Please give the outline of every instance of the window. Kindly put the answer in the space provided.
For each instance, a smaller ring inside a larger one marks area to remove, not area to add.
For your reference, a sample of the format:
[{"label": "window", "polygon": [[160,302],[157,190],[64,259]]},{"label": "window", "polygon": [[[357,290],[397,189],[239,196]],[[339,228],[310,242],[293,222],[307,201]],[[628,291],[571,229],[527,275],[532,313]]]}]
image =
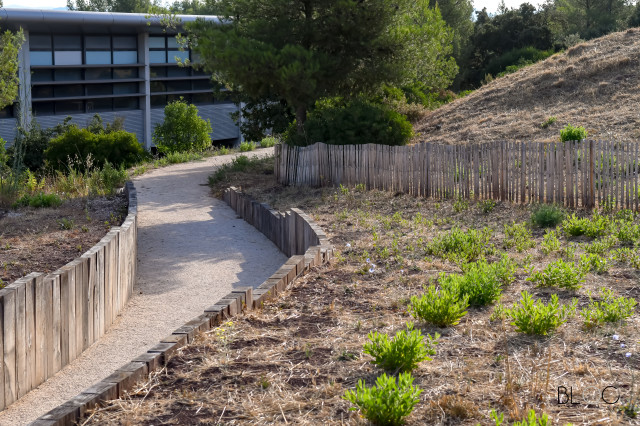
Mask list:
[{"label": "window", "polygon": [[149,39],[149,48],[152,49],[164,49],[166,48],[165,43],[165,37],[163,36],[150,36]]},{"label": "window", "polygon": [[186,77],[190,76],[190,68],[188,67],[184,67],[179,66],[175,67],[169,67],[167,71],[167,76],[170,77]]},{"label": "window", "polygon": [[51,70],[49,69],[37,69],[32,71],[31,80],[33,82],[48,82],[53,80],[53,74]]},{"label": "window", "polygon": [[167,61],[166,51],[162,50],[164,51],[150,51],[149,53],[149,57],[150,63],[166,63]]},{"label": "window", "polygon": [[52,115],[54,114],[54,103],[52,102],[34,102],[32,106],[33,110],[35,116]]},{"label": "window", "polygon": [[152,107],[164,107],[167,103],[167,97],[164,95],[153,95],[155,96],[151,96],[150,101]]},{"label": "window", "polygon": [[179,62],[179,61],[175,59],[177,58],[182,62],[189,59],[189,51],[169,50],[168,53],[168,61],[166,62],[170,63]]},{"label": "window", "polygon": [[125,98],[113,98],[114,104],[114,110],[134,110],[139,108],[138,97],[127,97]]},{"label": "window", "polygon": [[45,52],[47,51],[29,51],[30,62],[32,66],[45,65],[53,65],[52,51]]},{"label": "window", "polygon": [[85,46],[86,50],[111,50],[111,38],[108,36],[85,36]]},{"label": "window", "polygon": [[192,82],[192,86],[193,90],[211,90],[211,82],[208,80],[195,80],[193,81]]},{"label": "window", "polygon": [[213,93],[199,93],[197,94],[193,94],[192,97],[192,103],[198,105],[206,104],[210,104],[214,103]]},{"label": "window", "polygon": [[51,35],[47,34],[29,34],[29,42],[30,50],[33,51],[41,50],[45,50],[52,51],[52,40]]},{"label": "window", "polygon": [[113,86],[113,93],[116,94],[130,94],[137,93],[138,91],[138,83],[115,83]]},{"label": "window", "polygon": [[32,94],[33,98],[51,98],[54,96],[53,93],[53,86],[36,86],[32,87]]},{"label": "window", "polygon": [[76,101],[59,101],[55,103],[55,114],[65,114],[84,113],[84,103],[81,99]]},{"label": "window", "polygon": [[82,69],[56,69],[54,71],[55,81],[63,81],[78,80],[82,80]]},{"label": "window", "polygon": [[179,81],[167,81],[166,84],[168,93],[169,92],[189,91],[191,88],[190,81],[186,80],[181,80]]},{"label": "window", "polygon": [[60,85],[54,87],[54,97],[73,97],[84,96],[83,86],[78,84],[76,85]]},{"label": "window", "polygon": [[155,92],[165,92],[166,90],[166,86],[164,82],[160,81],[154,81],[150,82],[150,90],[152,93]]},{"label": "window", "polygon": [[54,61],[55,65],[82,65],[82,51],[54,51]]},{"label": "window", "polygon": [[94,96],[109,95],[113,94],[113,86],[110,84],[91,84],[86,86],[86,94],[90,96]]},{"label": "window", "polygon": [[136,64],[138,60],[137,51],[113,51],[113,64]]},{"label": "window", "polygon": [[85,70],[85,76],[86,80],[96,80],[111,79],[111,69],[107,68],[101,68],[89,68]]},{"label": "window", "polygon": [[150,70],[150,77],[153,78],[162,77],[166,77],[167,75],[167,68],[165,67],[151,67]]},{"label": "window", "polygon": [[86,64],[111,64],[111,51],[88,51],[84,53],[86,54],[85,58]]},{"label": "window", "polygon": [[82,50],[82,38],[75,35],[54,35],[53,39],[54,45],[54,50],[59,51],[78,51]]},{"label": "window", "polygon": [[87,112],[104,112],[113,110],[113,98],[104,98],[100,99],[87,100],[86,104],[86,108]]},{"label": "window", "polygon": [[137,41],[136,36],[113,36],[113,50],[137,50]]},{"label": "window", "polygon": [[138,73],[137,68],[114,68],[113,71],[113,78],[116,79],[129,79],[136,78],[138,77]]}]

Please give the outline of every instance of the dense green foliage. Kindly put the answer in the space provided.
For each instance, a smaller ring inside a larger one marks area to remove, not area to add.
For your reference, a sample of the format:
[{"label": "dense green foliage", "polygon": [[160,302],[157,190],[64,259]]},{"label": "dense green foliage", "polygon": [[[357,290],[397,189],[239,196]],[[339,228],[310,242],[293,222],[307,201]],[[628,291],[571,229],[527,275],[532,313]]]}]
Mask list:
[{"label": "dense green foliage", "polygon": [[75,11],[112,12],[137,13],[145,13],[150,11],[153,5],[158,2],[151,0],[67,0],[67,6],[68,10]]},{"label": "dense green foliage", "polygon": [[553,204],[541,204],[532,209],[531,219],[532,223],[536,226],[546,228],[550,227],[554,227],[560,224],[564,217],[564,212],[561,207]]},{"label": "dense green foliage", "polygon": [[546,335],[555,330],[567,320],[575,311],[577,303],[577,299],[573,299],[572,305],[560,305],[556,294],[551,294],[551,300],[548,305],[540,301],[533,301],[530,294],[525,291],[521,293],[521,300],[510,309],[507,310],[507,314],[512,320],[512,325],[516,326],[516,331],[532,335]]},{"label": "dense green foliage", "polygon": [[385,106],[361,100],[355,100],[347,103],[328,101],[319,103],[310,115],[304,124],[302,134],[298,133],[295,123],[291,125],[285,136],[285,141],[290,144],[297,145],[308,145],[317,142],[338,145],[344,145],[370,143],[390,145],[405,145],[412,135],[412,127],[405,117]]},{"label": "dense green foliage", "polygon": [[164,154],[168,153],[185,152],[199,152],[211,147],[211,140],[209,135],[212,131],[211,125],[209,120],[204,120],[198,116],[198,110],[196,106],[192,104],[188,104],[181,99],[170,103],[164,109],[164,121],[156,126],[153,133],[153,141],[159,152]]},{"label": "dense green foliage", "polygon": [[71,125],[64,133],[51,140],[48,147],[45,151],[45,157],[51,167],[58,170],[68,170],[70,161],[75,161],[77,169],[84,171],[91,165],[101,167],[108,162],[119,166],[130,167],[143,158],[146,153],[137,140],[135,134],[120,130],[107,133],[93,133],[86,129],[80,129],[75,125]]},{"label": "dense green foliage", "polygon": [[298,133],[302,133],[308,110],[320,99],[337,96],[349,96],[376,91],[382,83],[401,85],[419,81],[431,87],[446,88],[457,73],[455,62],[449,56],[453,35],[436,9],[430,9],[426,0],[338,2],[326,0],[281,0],[267,3],[257,0],[220,0],[224,25],[200,21],[188,26],[192,40],[197,39],[196,51],[200,53],[205,70],[212,72],[216,80],[233,89],[238,89],[255,100],[273,97],[285,100],[295,113],[298,125]]},{"label": "dense green foliage", "polygon": [[458,324],[461,318],[467,314],[466,310],[469,305],[469,295],[465,295],[461,297],[462,290],[459,281],[453,280],[437,290],[433,284],[428,286],[425,293],[420,297],[412,296],[408,311],[415,318],[426,323],[432,324],[439,327],[446,327]]},{"label": "dense green foliage", "polygon": [[560,140],[564,142],[569,141],[580,141],[584,139],[588,136],[588,132],[582,126],[578,127],[575,127],[570,124],[568,124],[565,128],[561,129],[560,134]]},{"label": "dense green foliage", "polygon": [[408,323],[406,330],[399,331],[391,340],[387,334],[379,333],[373,330],[368,336],[369,342],[364,345],[363,351],[375,358],[372,363],[387,371],[394,373],[414,370],[420,362],[427,360],[436,353],[434,346],[437,342],[439,336],[436,332],[435,337],[427,336],[426,344],[421,331],[413,328],[413,323]]},{"label": "dense green foliage", "polygon": [[408,416],[419,401],[419,396],[423,391],[413,385],[413,378],[410,373],[400,373],[396,381],[396,377],[392,375],[388,376],[384,374],[376,379],[375,385],[368,388],[363,380],[359,380],[355,391],[347,390],[343,398],[355,405],[351,410],[360,410],[365,418],[375,425],[384,425],[395,426],[404,424],[404,418]]},{"label": "dense green foliage", "polygon": [[587,308],[581,310],[580,314],[584,319],[584,326],[587,328],[592,328],[608,322],[613,323],[627,319],[631,316],[637,303],[635,298],[615,297],[612,289],[603,287],[601,290],[601,301],[594,300],[591,294],[589,293],[590,302]]},{"label": "dense green foliage", "polygon": [[7,30],[0,35],[0,110],[14,102],[17,96],[19,83],[18,74],[18,53],[24,41],[24,35],[22,30],[15,33]]}]

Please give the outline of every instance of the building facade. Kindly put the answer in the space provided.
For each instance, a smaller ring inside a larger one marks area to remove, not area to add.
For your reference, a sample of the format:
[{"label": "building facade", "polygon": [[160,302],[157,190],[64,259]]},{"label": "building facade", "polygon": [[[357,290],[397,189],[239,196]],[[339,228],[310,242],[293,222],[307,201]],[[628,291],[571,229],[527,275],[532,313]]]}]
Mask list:
[{"label": "building facade", "polygon": [[[189,66],[181,66],[177,63],[186,59],[197,62],[194,52],[180,48],[175,35],[164,28],[157,18],[139,14],[18,9],[0,9],[0,26],[4,29],[16,30],[22,27],[26,39],[19,54],[19,102],[0,111],[0,136],[9,144],[15,139],[19,120],[25,123],[35,121],[43,128],[53,127],[71,115],[72,122],[84,127],[97,112],[108,123],[119,117],[123,118],[125,129],[136,134],[140,143],[148,149],[152,146],[152,134],[155,124],[163,121],[165,104],[181,98],[196,105],[202,118],[210,119],[213,129],[212,140],[232,143],[240,138],[240,131],[229,115],[239,109],[229,100],[213,96],[210,76]],[[179,16],[183,22],[194,21],[198,16]],[[217,21],[216,17],[206,16],[200,18]]]}]

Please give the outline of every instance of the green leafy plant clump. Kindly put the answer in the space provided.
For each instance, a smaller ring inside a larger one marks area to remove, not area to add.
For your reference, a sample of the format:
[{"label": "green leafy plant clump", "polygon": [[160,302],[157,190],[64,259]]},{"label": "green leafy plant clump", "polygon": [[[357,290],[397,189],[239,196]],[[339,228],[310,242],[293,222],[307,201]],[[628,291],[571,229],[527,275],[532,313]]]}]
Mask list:
[{"label": "green leafy plant clump", "polygon": [[426,253],[454,261],[468,262],[473,261],[484,255],[492,255],[495,251],[494,245],[490,244],[491,231],[488,227],[481,230],[469,229],[464,231],[459,228],[453,228],[448,232],[436,237],[426,248]]},{"label": "green leafy plant clump", "polygon": [[343,398],[356,406],[351,408],[352,411],[360,410],[365,418],[375,425],[387,425],[394,426],[403,424],[406,417],[411,413],[418,402],[422,390],[413,385],[413,378],[409,372],[399,374],[398,378],[384,374],[376,379],[375,386],[367,387],[365,381],[359,380],[355,391],[347,390]]},{"label": "green leafy plant clump", "polygon": [[596,212],[590,217],[580,218],[573,214],[562,222],[562,227],[565,233],[569,236],[577,236],[584,235],[592,238],[596,238],[604,235],[610,230],[611,221],[609,217]]},{"label": "green leafy plant clump", "polygon": [[426,293],[419,298],[416,296],[412,296],[408,310],[413,317],[424,322],[432,324],[439,327],[445,327],[458,324],[461,318],[465,316],[467,312],[466,310],[469,305],[469,296],[467,295],[460,297],[461,291],[459,282],[451,281],[448,285],[437,290],[435,285],[431,285],[426,288]]},{"label": "green leafy plant clump", "polygon": [[[107,162],[119,166],[129,167],[135,164],[145,157],[145,151],[138,142],[135,134],[120,130],[107,133],[93,133],[87,129],[79,129],[76,125],[71,125],[64,133],[50,141],[49,145],[44,154],[49,165],[58,170],[67,170],[69,166],[69,160],[77,158],[76,165],[79,171],[84,172],[91,166],[102,168]],[[90,157],[91,161],[87,161]]]},{"label": "green leafy plant clump", "polygon": [[580,141],[587,138],[588,134],[587,130],[583,127],[575,127],[570,124],[566,124],[568,125],[560,131],[560,139],[562,142],[571,141]]},{"label": "green leafy plant clump", "polygon": [[512,320],[511,324],[515,326],[517,331],[527,334],[534,335],[546,335],[565,323],[568,318],[574,314],[577,304],[577,299],[573,299],[573,302],[569,305],[564,305],[560,306],[557,294],[552,294],[550,304],[545,304],[539,300],[534,302],[529,292],[522,292],[520,301],[511,308],[504,311]]},{"label": "green leafy plant clump", "polygon": [[504,243],[504,247],[508,249],[509,248],[515,247],[518,252],[522,252],[528,249],[535,247],[535,243],[532,237],[531,231],[526,226],[524,223],[517,223],[513,222],[511,225],[507,224],[504,225],[504,230],[505,236]]},{"label": "green leafy plant clump", "polygon": [[153,133],[153,141],[160,153],[187,152],[201,152],[211,146],[211,140],[209,134],[213,131],[209,120],[204,120],[198,116],[198,110],[196,106],[192,104],[188,104],[182,99],[169,103],[164,110],[164,121],[156,126]]},{"label": "green leafy plant clump", "polygon": [[546,266],[544,270],[533,272],[528,279],[541,287],[556,287],[571,290],[576,290],[580,288],[580,283],[584,282],[584,276],[586,273],[582,268],[576,267],[576,265],[560,259]]},{"label": "green leafy plant clump", "polygon": [[539,227],[545,228],[554,227],[561,223],[563,219],[564,215],[564,211],[559,206],[551,204],[541,204],[534,208],[532,212],[531,219],[533,224]]},{"label": "green leafy plant clump", "polygon": [[331,100],[318,103],[313,111],[309,115],[304,125],[304,133],[298,132],[296,122],[292,124],[285,134],[285,141],[290,144],[304,146],[319,142],[335,145],[347,145],[368,143],[390,145],[405,145],[413,135],[412,127],[409,121],[403,116],[389,107],[362,100],[356,100],[345,104]]},{"label": "green leafy plant clump", "polygon": [[431,360],[430,356],[436,355],[435,347],[439,334],[436,333],[434,337],[430,335],[426,335],[426,342],[420,330],[413,329],[413,323],[409,322],[404,330],[399,331],[391,340],[387,334],[378,333],[377,331],[369,333],[368,337],[370,341],[364,345],[364,352],[374,357],[373,363],[386,371],[395,373],[414,370],[420,362],[427,360]]},{"label": "green leafy plant clump", "polygon": [[601,300],[596,302],[589,291],[589,297],[590,301],[588,307],[580,311],[580,315],[584,318],[584,324],[585,328],[592,328],[607,323],[615,323],[626,319],[633,315],[634,309],[637,303],[634,298],[616,297],[611,289],[603,287],[600,292],[601,296]]},{"label": "green leafy plant clump", "polygon": [[267,136],[260,141],[260,147],[265,148],[273,147],[274,146],[279,143],[279,140],[275,137],[271,136]]},{"label": "green leafy plant clump", "polygon": [[247,152],[252,151],[256,149],[257,145],[255,142],[248,141],[244,141],[240,143],[239,148],[240,152]]},{"label": "green leafy plant clump", "polygon": [[35,208],[40,208],[57,207],[62,204],[62,200],[58,195],[54,194],[48,194],[41,192],[33,195],[26,194],[16,201],[15,204],[16,207],[21,206],[29,206]]}]

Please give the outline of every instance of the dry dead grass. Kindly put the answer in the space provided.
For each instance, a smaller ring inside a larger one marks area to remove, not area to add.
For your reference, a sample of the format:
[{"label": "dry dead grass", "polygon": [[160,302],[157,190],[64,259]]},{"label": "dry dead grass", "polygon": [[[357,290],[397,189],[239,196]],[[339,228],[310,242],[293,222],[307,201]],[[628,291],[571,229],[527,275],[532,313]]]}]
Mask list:
[{"label": "dry dead grass", "polygon": [[[556,54],[543,61],[496,80],[467,96],[435,110],[415,126],[416,136],[413,141],[432,141],[459,144],[496,140],[557,141],[560,129],[569,123],[576,126],[585,126],[591,138],[606,140],[640,140],[640,75],[637,71],[640,64],[640,29],[636,28],[610,35],[574,46],[563,54]],[[541,128],[541,124],[551,116],[555,116],[558,121],[547,129]]]},{"label": "dry dead grass", "polygon": [[[346,389],[353,389],[360,378],[371,384],[380,372],[361,349],[372,329],[393,334],[411,320],[406,308],[410,297],[422,293],[422,286],[441,272],[460,272],[458,265],[423,253],[420,249],[420,238],[425,242],[454,226],[480,228],[486,226],[494,230],[491,242],[502,252],[503,224],[514,220],[522,223],[530,217],[529,208],[501,203],[488,215],[472,202],[469,209],[456,213],[452,202],[433,202],[397,194],[353,191],[345,194],[333,189],[283,188],[259,175],[260,187],[245,187],[246,191],[262,201],[279,200],[279,208],[301,206],[322,226],[340,253],[334,261],[305,275],[283,296],[266,304],[262,310],[241,315],[230,323],[201,336],[197,342],[182,349],[165,368],[124,399],[113,401],[96,411],[87,424],[364,424],[364,420],[341,398]],[[615,385],[625,399],[637,394],[640,340],[637,315],[627,322],[583,332],[580,319],[576,316],[549,338],[520,335],[509,325],[489,320],[493,307],[471,308],[458,326],[442,329],[421,325],[423,333],[441,333],[436,356],[414,371],[415,383],[424,391],[407,424],[477,425],[493,424],[489,417],[491,409],[505,413],[505,420],[521,419],[529,408],[548,413],[554,424],[638,424],[620,411],[621,402],[609,405],[599,400],[601,391]],[[580,309],[588,303],[586,292],[607,285],[619,295],[639,297],[638,271],[618,263],[605,275],[589,274],[583,288],[577,292],[557,291],[562,303],[578,296]],[[546,301],[554,290],[533,287],[523,268],[519,268],[516,281],[504,290],[503,303],[509,306],[517,300],[523,289]],[[522,253],[508,252],[521,265],[529,260],[537,269],[559,257],[558,252],[545,255],[539,250],[544,231],[533,229],[536,247]],[[557,387],[565,386],[579,405],[557,405]],[[384,259],[374,247],[373,229],[378,234],[377,247],[387,247],[392,254]],[[366,257],[376,264],[375,272],[369,274]],[[612,388],[607,389],[605,398],[616,398]],[[419,212],[424,220],[414,220]]]}]

